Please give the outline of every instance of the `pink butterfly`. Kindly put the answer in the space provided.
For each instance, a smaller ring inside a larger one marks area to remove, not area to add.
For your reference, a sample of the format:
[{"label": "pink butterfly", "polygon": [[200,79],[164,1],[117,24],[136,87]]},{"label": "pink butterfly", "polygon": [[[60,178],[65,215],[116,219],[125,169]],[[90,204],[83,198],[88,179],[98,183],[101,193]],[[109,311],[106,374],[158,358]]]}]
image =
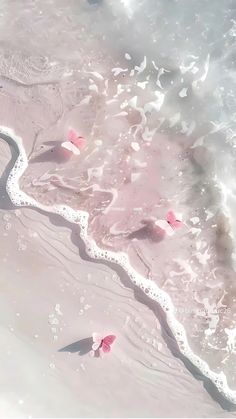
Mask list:
[{"label": "pink butterfly", "polygon": [[111,348],[111,344],[115,341],[116,337],[115,335],[108,335],[103,338],[100,334],[96,333],[93,333],[92,338],[93,336],[93,343],[92,347],[93,351],[100,350],[100,349],[105,353],[110,352]]},{"label": "pink butterfly", "polygon": [[178,219],[175,215],[173,211],[169,210],[166,216],[166,220],[170,226],[174,229],[180,228],[182,225],[182,221]]},{"label": "pink butterfly", "polygon": [[68,140],[62,143],[61,146],[65,149],[71,152],[75,155],[79,155],[81,150],[85,147],[86,143],[86,141],[83,137],[79,136],[78,135],[75,130],[71,129],[69,129],[68,136]]}]

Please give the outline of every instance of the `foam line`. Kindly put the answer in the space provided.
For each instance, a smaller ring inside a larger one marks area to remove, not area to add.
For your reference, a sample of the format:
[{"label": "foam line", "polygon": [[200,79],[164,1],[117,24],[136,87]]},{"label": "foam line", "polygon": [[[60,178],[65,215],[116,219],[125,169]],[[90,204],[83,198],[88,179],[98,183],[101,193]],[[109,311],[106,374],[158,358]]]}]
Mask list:
[{"label": "foam line", "polygon": [[132,283],[139,287],[145,294],[160,305],[165,313],[168,324],[178,344],[180,352],[187,358],[199,369],[204,376],[209,378],[215,385],[221,394],[223,394],[231,403],[236,404],[236,392],[229,388],[224,372],[216,373],[211,370],[208,364],[194,353],[189,346],[185,330],[182,324],[175,318],[175,310],[171,298],[166,292],[161,290],[154,282],[138,274],[132,267],[127,254],[119,252],[119,253],[100,249],[96,244],[88,235],[88,229],[89,215],[86,211],[74,210],[66,205],[59,205],[47,206],[40,203],[35,200],[22,191],[19,186],[19,180],[26,169],[28,165],[28,159],[21,138],[15,134],[13,130],[4,126],[0,126],[0,134],[7,136],[14,141],[17,147],[19,154],[6,182],[6,190],[12,202],[15,206],[21,207],[28,206],[42,210],[48,213],[58,214],[68,221],[79,225],[81,238],[84,242],[87,254],[92,258],[106,261],[110,261],[119,265],[126,271]]}]

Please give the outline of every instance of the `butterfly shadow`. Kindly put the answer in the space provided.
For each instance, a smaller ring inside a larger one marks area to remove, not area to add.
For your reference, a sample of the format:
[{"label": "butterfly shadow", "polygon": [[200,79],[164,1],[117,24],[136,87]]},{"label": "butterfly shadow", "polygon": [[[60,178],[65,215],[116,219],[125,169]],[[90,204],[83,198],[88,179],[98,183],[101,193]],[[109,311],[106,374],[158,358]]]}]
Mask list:
[{"label": "butterfly shadow", "polygon": [[161,231],[159,234],[155,231],[153,227],[153,223],[150,222],[150,220],[142,220],[141,222],[143,225],[144,226],[132,232],[127,236],[130,240],[134,239],[139,240],[149,240],[153,242],[157,242],[157,243],[163,240],[164,237],[162,233],[161,235]]},{"label": "butterfly shadow", "polygon": [[37,163],[54,162],[60,164],[65,163],[70,160],[70,153],[63,153],[62,149],[61,148],[58,144],[54,147],[53,147],[48,150],[42,152],[38,155],[30,159],[30,163]]},{"label": "butterfly shadow", "polygon": [[76,353],[80,356],[86,355],[88,353],[92,350],[93,341],[92,337],[87,337],[74,342],[58,350],[58,352],[63,352]]}]

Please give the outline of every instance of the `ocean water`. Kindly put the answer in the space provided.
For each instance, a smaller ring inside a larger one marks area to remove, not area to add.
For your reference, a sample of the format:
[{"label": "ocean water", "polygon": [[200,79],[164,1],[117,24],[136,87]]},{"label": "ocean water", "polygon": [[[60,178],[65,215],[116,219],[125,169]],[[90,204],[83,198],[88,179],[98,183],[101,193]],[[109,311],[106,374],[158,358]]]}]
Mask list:
[{"label": "ocean water", "polygon": [[[146,0],[48,1],[0,2],[0,92],[1,108],[0,131],[3,144],[8,143],[16,151],[15,161],[6,173],[4,186],[14,207],[28,207],[51,216],[60,216],[82,240],[87,256],[109,266],[145,294],[146,305],[154,304],[161,309],[180,354],[212,382],[221,396],[236,406],[236,327],[235,322],[236,282],[236,230],[235,213],[236,135],[235,69],[236,9],[233,1]],[[87,142],[79,154],[73,154],[63,147],[72,129]],[[61,256],[65,270],[68,262],[62,250]],[[170,211],[174,220],[168,218]]]}]

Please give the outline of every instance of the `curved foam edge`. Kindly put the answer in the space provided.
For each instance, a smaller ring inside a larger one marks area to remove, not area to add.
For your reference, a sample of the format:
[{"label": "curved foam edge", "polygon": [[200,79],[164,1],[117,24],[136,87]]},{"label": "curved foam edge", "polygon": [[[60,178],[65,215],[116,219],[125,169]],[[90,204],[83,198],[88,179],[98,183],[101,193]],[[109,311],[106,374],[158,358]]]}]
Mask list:
[{"label": "curved foam edge", "polygon": [[161,290],[155,283],[137,273],[132,267],[129,261],[128,255],[100,249],[96,244],[95,241],[88,236],[88,229],[89,215],[86,211],[74,210],[66,205],[59,205],[47,206],[38,202],[19,189],[19,181],[20,178],[28,166],[28,161],[21,137],[17,136],[11,128],[0,126],[0,132],[14,141],[17,147],[19,154],[6,182],[6,190],[12,202],[15,206],[30,206],[44,211],[48,213],[58,214],[68,221],[79,225],[81,238],[84,242],[87,253],[91,258],[109,261],[122,267],[128,275],[132,283],[138,287],[150,298],[158,303],[165,312],[168,324],[175,338],[181,353],[190,360],[193,365],[199,369],[202,374],[213,382],[220,393],[233,404],[236,404],[236,391],[233,391],[228,385],[226,375],[222,372],[216,373],[211,370],[208,364],[194,353],[189,346],[185,330],[182,324],[176,319],[174,306],[170,297],[166,292]]}]

